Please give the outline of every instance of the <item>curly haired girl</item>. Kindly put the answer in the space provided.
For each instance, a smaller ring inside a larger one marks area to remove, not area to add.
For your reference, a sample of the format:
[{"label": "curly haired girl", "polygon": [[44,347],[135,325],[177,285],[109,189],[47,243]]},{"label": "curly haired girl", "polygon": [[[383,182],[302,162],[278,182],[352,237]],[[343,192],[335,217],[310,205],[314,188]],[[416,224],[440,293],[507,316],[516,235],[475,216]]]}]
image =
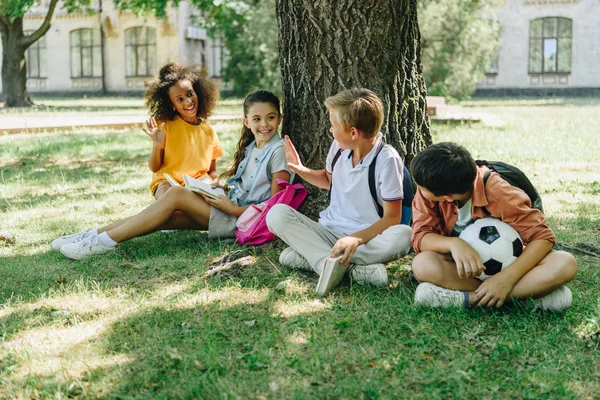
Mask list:
[{"label": "curly haired girl", "polygon": [[151,117],[146,121],[147,129],[143,129],[153,142],[152,151],[148,160],[148,165],[153,174],[150,189],[157,200],[171,187],[163,173],[168,173],[181,184],[185,173],[197,179],[206,173],[213,179],[217,177],[216,168],[216,159],[223,154],[218,138],[206,121],[218,99],[218,90],[213,82],[205,78],[201,73],[176,63],[168,63],[160,69],[156,78],[148,84],[148,88],[145,95],[146,103]]}]

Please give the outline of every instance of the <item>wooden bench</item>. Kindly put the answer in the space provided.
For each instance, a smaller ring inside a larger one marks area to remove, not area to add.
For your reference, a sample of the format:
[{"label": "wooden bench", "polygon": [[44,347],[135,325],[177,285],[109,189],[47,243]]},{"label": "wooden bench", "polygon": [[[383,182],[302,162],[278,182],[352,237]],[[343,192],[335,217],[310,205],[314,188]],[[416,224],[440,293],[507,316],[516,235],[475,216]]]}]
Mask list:
[{"label": "wooden bench", "polygon": [[445,98],[441,96],[427,96],[426,99],[426,112],[428,116],[436,116],[438,108],[445,106]]}]

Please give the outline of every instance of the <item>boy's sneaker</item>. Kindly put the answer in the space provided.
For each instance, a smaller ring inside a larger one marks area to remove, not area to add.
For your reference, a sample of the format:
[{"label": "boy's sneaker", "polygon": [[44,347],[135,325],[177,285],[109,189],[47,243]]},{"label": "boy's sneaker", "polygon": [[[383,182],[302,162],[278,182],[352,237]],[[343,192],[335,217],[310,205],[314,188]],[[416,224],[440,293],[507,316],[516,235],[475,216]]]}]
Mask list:
[{"label": "boy's sneaker", "polygon": [[359,284],[370,284],[374,286],[388,286],[388,276],[386,268],[384,264],[376,263],[378,264],[360,265],[355,265],[351,268],[350,272],[350,276]]},{"label": "boy's sneaker", "polygon": [[562,286],[545,296],[540,298],[534,299],[534,309],[538,309],[556,312],[563,311],[567,310],[571,306],[572,302],[572,293],[570,289],[566,286]]},{"label": "boy's sneaker", "polygon": [[65,256],[71,259],[78,260],[94,255],[110,253],[116,250],[116,247],[108,247],[99,242],[97,234],[74,243],[67,243],[60,248],[60,252]]},{"label": "boy's sneaker", "polygon": [[344,276],[346,271],[346,267],[340,263],[341,257],[341,256],[334,258],[330,257],[326,258],[316,288],[316,293],[321,296],[326,294],[340,283]]},{"label": "boy's sneaker", "polygon": [[468,307],[468,293],[466,292],[439,287],[430,283],[422,283],[417,286],[415,297],[415,305],[418,305],[428,307]]},{"label": "boy's sneaker", "polygon": [[54,240],[51,244],[52,249],[59,250],[63,245],[77,242],[86,238],[97,234],[95,230],[83,230],[83,231],[73,234],[65,236],[60,237]]},{"label": "boy's sneaker", "polygon": [[279,259],[280,264],[286,267],[293,269],[313,272],[313,268],[307,260],[294,250],[290,246],[281,252]]}]

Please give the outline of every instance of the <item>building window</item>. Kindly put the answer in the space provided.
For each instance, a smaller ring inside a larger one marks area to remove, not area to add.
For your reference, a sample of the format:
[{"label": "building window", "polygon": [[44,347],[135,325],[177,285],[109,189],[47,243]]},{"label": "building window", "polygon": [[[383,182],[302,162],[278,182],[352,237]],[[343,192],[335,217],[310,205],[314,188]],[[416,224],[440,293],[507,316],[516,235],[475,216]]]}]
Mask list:
[{"label": "building window", "polygon": [[499,52],[496,52],[496,53],[491,60],[485,73],[487,75],[496,75],[498,74],[499,66]]},{"label": "building window", "polygon": [[221,39],[217,38],[212,40],[212,54],[211,77],[216,78],[220,78],[222,75],[222,71],[224,67],[225,59],[225,51],[224,46]]},{"label": "building window", "polygon": [[549,17],[534,20],[530,22],[529,66],[529,74],[546,74],[567,73],[571,73],[572,41],[572,22],[569,18],[555,17]]},{"label": "building window", "polygon": [[[47,37],[43,36],[35,42],[28,48],[26,52],[27,74],[27,78],[46,78],[46,38]],[[34,32],[32,31],[26,31],[25,33],[28,35]]]},{"label": "building window", "polygon": [[126,77],[151,77],[155,69],[156,59],[156,38],[155,29],[144,26],[127,29],[125,32],[125,47]]},{"label": "building window", "polygon": [[70,32],[71,56],[71,78],[79,78],[102,77],[102,58],[100,29],[79,29]]}]

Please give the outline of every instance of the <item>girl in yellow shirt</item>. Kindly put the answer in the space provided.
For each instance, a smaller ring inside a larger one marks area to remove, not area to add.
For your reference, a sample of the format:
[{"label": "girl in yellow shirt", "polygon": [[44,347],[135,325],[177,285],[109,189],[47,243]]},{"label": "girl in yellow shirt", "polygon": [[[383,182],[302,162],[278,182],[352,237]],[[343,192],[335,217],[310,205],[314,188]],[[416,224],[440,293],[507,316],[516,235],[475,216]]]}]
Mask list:
[{"label": "girl in yellow shirt", "polygon": [[176,63],[169,63],[161,68],[155,80],[150,84],[145,96],[151,116],[146,123],[148,129],[143,129],[152,141],[153,145],[148,164],[153,174],[150,189],[157,200],[172,186],[166,180],[163,173],[168,173],[182,185],[184,173],[196,179],[207,173],[213,180],[217,177],[216,166],[216,159],[223,154],[218,138],[206,121],[217,101],[218,91],[213,82],[205,78],[199,73]]}]

